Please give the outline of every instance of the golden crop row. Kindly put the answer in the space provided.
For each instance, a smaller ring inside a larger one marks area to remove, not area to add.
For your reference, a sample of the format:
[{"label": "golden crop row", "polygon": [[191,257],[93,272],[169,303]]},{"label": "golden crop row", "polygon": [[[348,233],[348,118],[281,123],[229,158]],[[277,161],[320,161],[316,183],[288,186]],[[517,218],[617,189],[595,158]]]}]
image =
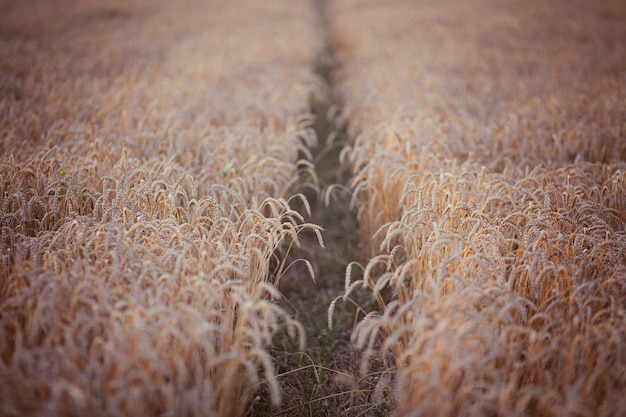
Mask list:
[{"label": "golden crop row", "polygon": [[299,171],[309,169],[309,164],[298,161],[298,153],[317,140],[310,128],[309,98],[319,90],[319,80],[311,68],[322,42],[310,4],[254,1],[107,1],[89,2],[8,2],[0,17],[0,415],[243,415],[260,377],[267,378],[274,403],[281,398],[268,348],[275,333],[283,330],[303,341],[302,328],[274,303],[282,267],[276,254],[296,242],[302,229],[313,229],[292,206]]},{"label": "golden crop row", "polygon": [[380,310],[372,312],[356,326],[352,340],[366,350],[364,369],[375,354],[387,362],[388,370],[380,379],[378,400],[395,402],[397,415],[426,416],[491,415],[594,415],[615,416],[624,414],[626,382],[626,140],[626,12],[622,2],[479,0],[363,2],[346,0],[329,3],[330,39],[337,49],[338,63],[337,86],[342,98],[352,144],[342,155],[356,172],[351,185],[357,205],[363,242],[371,257],[359,280],[353,264],[346,276],[346,297],[363,285],[378,299]]}]

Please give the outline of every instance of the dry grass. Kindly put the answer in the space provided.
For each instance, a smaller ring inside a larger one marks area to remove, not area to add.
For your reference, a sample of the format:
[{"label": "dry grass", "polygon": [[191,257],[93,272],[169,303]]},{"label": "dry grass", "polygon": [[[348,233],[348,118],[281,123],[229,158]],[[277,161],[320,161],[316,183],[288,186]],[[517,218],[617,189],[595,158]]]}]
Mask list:
[{"label": "dry grass", "polygon": [[294,194],[299,171],[311,170],[309,162],[297,160],[316,139],[310,128],[309,97],[318,90],[319,81],[312,71],[312,62],[321,44],[310,5],[241,0],[227,3],[190,1],[174,6],[169,2],[4,2],[0,25],[0,260],[0,415],[244,415],[260,378],[266,380],[274,403],[281,397],[269,351],[273,336],[281,331],[304,344],[303,328],[274,302],[279,296],[275,286],[286,270],[283,260],[303,229],[320,231],[291,206],[308,207],[303,197]]},{"label": "dry grass", "polygon": [[360,279],[353,278],[355,267],[346,274],[346,298],[361,286],[368,287],[379,304],[356,328],[352,339],[365,350],[366,356],[392,357],[388,364],[394,375],[393,390],[387,398],[396,403],[398,415],[622,415],[626,409],[623,393],[626,388],[626,163],[625,130],[626,60],[626,10],[620,2],[542,2],[494,1],[396,2],[392,5],[343,1],[328,4],[333,40],[340,58],[338,77],[353,144],[344,150],[343,159],[356,171],[352,186],[363,238],[371,257]]}]

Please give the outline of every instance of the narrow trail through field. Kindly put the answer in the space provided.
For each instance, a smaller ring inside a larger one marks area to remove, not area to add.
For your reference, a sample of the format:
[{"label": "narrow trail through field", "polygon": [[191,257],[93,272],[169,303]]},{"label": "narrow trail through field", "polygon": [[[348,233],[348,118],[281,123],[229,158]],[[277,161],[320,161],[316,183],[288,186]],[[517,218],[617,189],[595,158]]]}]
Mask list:
[{"label": "narrow trail through field", "polygon": [[[268,395],[259,395],[248,415],[335,416],[350,410],[358,413],[367,402],[358,399],[357,386],[368,381],[357,379],[359,358],[349,341],[352,328],[356,319],[357,307],[354,303],[337,303],[333,319],[333,330],[328,329],[328,308],[332,301],[343,293],[346,266],[362,256],[355,208],[350,206],[351,196],[347,188],[351,173],[340,161],[340,154],[347,141],[346,127],[341,118],[341,102],[334,89],[333,69],[335,58],[332,46],[326,38],[326,47],[321,51],[315,64],[315,71],[324,83],[320,94],[310,100],[318,143],[311,151],[320,190],[314,191],[307,184],[307,179],[303,179],[305,194],[311,206],[311,218],[306,220],[323,228],[324,248],[320,246],[314,233],[302,234],[300,253],[292,253],[290,257],[310,260],[317,280],[311,281],[305,263],[295,262],[281,279],[279,288],[284,297],[282,305],[306,330],[306,345],[303,351],[293,340],[285,337],[275,343],[273,353],[283,394],[283,403],[279,409],[271,407]],[[315,1],[321,31],[325,37],[328,33],[324,9],[324,0]],[[367,303],[367,300],[357,300],[357,304]]]}]

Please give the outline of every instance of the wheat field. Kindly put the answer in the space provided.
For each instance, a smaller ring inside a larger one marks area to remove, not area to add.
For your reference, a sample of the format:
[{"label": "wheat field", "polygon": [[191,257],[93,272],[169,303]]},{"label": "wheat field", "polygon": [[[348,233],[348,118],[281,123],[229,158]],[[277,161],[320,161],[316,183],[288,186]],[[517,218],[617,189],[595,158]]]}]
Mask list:
[{"label": "wheat field", "polygon": [[317,139],[310,128],[309,98],[321,90],[311,65],[321,44],[310,5],[301,2],[290,5],[249,0],[227,2],[186,1],[182,5],[164,1],[68,1],[2,2],[0,57],[0,260],[0,414],[4,416],[33,415],[243,415],[261,377],[269,384],[273,402],[278,403],[281,395],[268,349],[276,332],[285,332],[304,344],[302,327],[276,305],[276,284],[284,271],[283,257],[303,229],[318,230],[290,206],[302,199],[297,190],[297,172],[311,170],[307,161],[299,159]]},{"label": "wheat field", "polygon": [[378,388],[380,401],[394,401],[396,416],[623,415],[626,409],[626,140],[626,8],[622,2],[558,1],[397,1],[387,4],[346,0],[329,3],[331,38],[338,48],[338,87],[353,144],[342,151],[344,160],[356,173],[350,184],[359,213],[360,230],[369,260],[359,269],[356,261],[346,273],[345,298],[364,286],[380,304],[356,326],[352,340],[367,351],[362,366],[366,373],[369,359],[379,357],[387,362],[387,371]]},{"label": "wheat field", "polygon": [[[626,129],[626,6],[622,0],[515,0],[271,1],[57,0],[0,0],[0,289],[0,416],[86,415],[235,416],[271,415],[436,416],[623,416],[626,411]],[[330,270],[309,246],[323,249],[326,235],[359,253],[327,278],[314,272]],[[343,305],[354,304],[354,328],[334,340],[296,319],[320,310],[329,323],[312,316],[320,328],[336,326]],[[320,309],[320,294],[308,292],[296,315],[286,309],[303,279],[326,294],[337,288],[334,300]],[[289,352],[280,341],[286,336],[309,361],[299,369],[285,369]],[[356,209],[358,246],[334,218]],[[351,346],[323,363],[312,359],[322,343]],[[317,140],[341,148],[341,163],[325,162]],[[311,374],[313,389],[327,394],[313,399],[292,382]],[[333,172],[352,172],[346,183],[321,187],[318,177],[339,177]],[[321,382],[323,372],[335,374],[333,392]],[[348,190],[349,205],[332,195]],[[346,146],[331,143],[345,133]],[[311,223],[313,211],[325,224]]]}]

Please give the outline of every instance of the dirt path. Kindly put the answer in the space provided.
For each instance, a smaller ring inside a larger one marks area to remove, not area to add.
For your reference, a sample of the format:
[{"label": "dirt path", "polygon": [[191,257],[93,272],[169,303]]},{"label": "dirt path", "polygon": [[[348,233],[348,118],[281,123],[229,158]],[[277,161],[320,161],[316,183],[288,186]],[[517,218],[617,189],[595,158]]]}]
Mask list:
[{"label": "dirt path", "polygon": [[[281,280],[280,291],[284,296],[283,305],[306,329],[307,345],[303,351],[292,341],[287,339],[277,341],[274,349],[277,371],[284,394],[282,406],[278,409],[272,408],[267,396],[259,395],[248,415],[261,416],[268,415],[313,416],[358,415],[371,407],[365,395],[358,390],[372,384],[376,375],[358,378],[359,353],[352,348],[349,339],[359,306],[368,303],[368,299],[338,300],[334,313],[332,331],[328,326],[328,309],[333,300],[343,293],[346,267],[351,262],[359,260],[362,255],[355,209],[350,206],[351,196],[347,188],[351,174],[340,161],[340,154],[347,140],[347,133],[341,117],[341,103],[334,91],[333,68],[335,57],[331,45],[327,42],[325,49],[321,51],[316,64],[316,72],[324,82],[324,90],[319,97],[312,100],[312,110],[315,117],[314,129],[318,138],[318,147],[311,149],[320,190],[303,189],[311,205],[311,218],[306,220],[324,228],[323,236],[325,248],[320,247],[313,232],[302,237],[302,249],[292,257],[309,259],[315,271],[316,281],[304,278],[309,275],[305,263],[295,263]],[[325,29],[324,0],[319,0],[316,4],[320,26]],[[383,415],[385,410],[379,407]]]}]

